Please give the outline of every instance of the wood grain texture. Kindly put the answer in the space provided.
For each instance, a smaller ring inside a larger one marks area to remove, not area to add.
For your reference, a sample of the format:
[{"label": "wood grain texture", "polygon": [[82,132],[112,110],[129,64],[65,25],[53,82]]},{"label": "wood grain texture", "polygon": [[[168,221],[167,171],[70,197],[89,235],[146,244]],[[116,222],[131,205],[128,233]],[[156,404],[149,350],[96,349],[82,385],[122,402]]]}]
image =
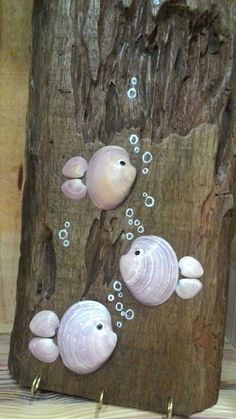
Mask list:
[{"label": "wood grain texture", "polygon": [[[164,412],[169,394],[175,399],[175,414],[190,414],[204,409],[217,402],[223,343],[229,255],[229,241],[233,202],[232,187],[234,125],[235,27],[233,2],[211,4],[202,0],[197,8],[187,7],[184,1],[166,1],[156,15],[152,14],[151,3],[137,0],[127,2],[58,0],[54,2],[35,1],[33,16],[33,41],[31,77],[34,87],[30,94],[28,126],[29,130],[26,148],[27,170],[24,192],[23,223],[17,298],[17,311],[12,337],[9,364],[11,372],[18,382],[29,386],[37,372],[43,374],[42,388],[98,400],[102,387],[107,395],[106,402]],[[118,347],[107,364],[96,373],[83,377],[77,376],[64,368],[60,360],[49,366],[37,362],[29,353],[27,347],[31,336],[28,329],[29,321],[35,313],[44,308],[54,309],[60,317],[70,305],[84,297],[102,301],[110,310],[115,324],[118,317],[113,305],[105,301],[113,279],[119,276],[118,259],[130,244],[122,238],[127,225],[124,215],[127,206],[132,206],[145,226],[145,233],[163,236],[173,245],[179,258],[189,253],[198,258],[206,268],[203,292],[192,301],[181,301],[175,296],[157,309],[140,306],[125,290],[124,305],[135,310],[135,319],[120,330]],[[87,198],[79,204],[66,199],[60,192],[62,166],[70,156],[81,154],[89,160],[96,149],[107,144],[118,144],[128,149],[128,136],[135,132],[141,137],[141,151],[151,150],[154,156],[149,175],[140,175],[141,161],[137,156],[131,156],[139,174],[130,197],[118,210],[107,213],[96,209]],[[71,222],[70,245],[66,250],[58,239],[58,232],[67,218]],[[135,102],[129,103],[126,95],[132,75],[138,76],[138,94]],[[156,206],[152,209],[146,209],[141,198],[143,190],[156,197]]]},{"label": "wood grain texture", "polygon": [[18,2],[5,0],[0,0],[0,7],[1,23],[0,32],[1,41],[0,50],[0,90],[1,94],[0,107],[0,175],[1,180],[0,195],[0,307],[0,322],[13,322],[15,307],[15,300],[16,282],[20,245],[20,221],[24,158],[25,136],[26,117],[28,93],[28,84],[29,52],[31,28],[32,0],[22,0]]},{"label": "wood grain texture", "polygon": [[[234,347],[236,347],[236,234],[233,239],[231,249],[230,272],[230,276],[228,294],[227,319],[226,326],[226,335],[227,337]],[[236,221],[236,216],[235,219]]]},{"label": "wood grain texture", "polygon": [[[96,403],[73,397],[61,395],[50,392],[44,392],[40,391],[32,398],[28,389],[22,387],[16,383],[9,374],[7,367],[7,358],[9,347],[9,335],[5,330],[5,334],[0,334],[0,418],[5,419],[12,419],[16,417],[24,419],[29,419],[33,418],[40,419],[43,417],[49,419],[62,419],[69,418],[91,419],[96,417]],[[198,414],[191,416],[191,418],[202,419],[200,418],[229,419],[236,417],[236,352],[229,343],[225,343],[221,379],[221,388],[217,405]],[[115,406],[108,405],[104,405],[99,415],[99,419],[118,419],[122,418],[143,419],[162,419],[163,415]]]}]

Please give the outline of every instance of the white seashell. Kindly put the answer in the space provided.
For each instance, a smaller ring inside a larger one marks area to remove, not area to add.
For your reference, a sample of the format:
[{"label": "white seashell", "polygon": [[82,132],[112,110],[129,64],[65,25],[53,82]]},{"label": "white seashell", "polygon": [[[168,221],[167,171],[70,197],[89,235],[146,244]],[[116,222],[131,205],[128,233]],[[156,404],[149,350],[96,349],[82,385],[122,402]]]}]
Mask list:
[{"label": "white seashell", "polygon": [[107,146],[97,151],[89,162],[88,169],[86,173],[86,184],[90,198],[96,207],[107,210],[111,210],[119,206],[128,195],[136,176],[136,169],[131,164],[129,154],[122,148],[118,146]]},{"label": "white seashell", "polygon": [[88,167],[87,161],[82,157],[74,157],[67,161],[62,170],[62,172],[65,177],[72,178],[79,178],[83,177]]},{"label": "white seashell", "polygon": [[202,288],[202,284],[198,279],[188,278],[184,278],[180,279],[178,284],[176,288],[176,292],[179,297],[183,299],[190,299],[194,297],[199,293]]},{"label": "white seashell", "polygon": [[80,200],[86,195],[87,189],[86,187],[80,179],[72,179],[64,182],[61,187],[62,192],[68,197],[74,200]]},{"label": "white seashell", "polygon": [[33,338],[29,343],[28,348],[35,358],[42,362],[49,363],[51,363],[55,361],[59,355],[59,351],[57,346],[53,341],[52,339],[48,338]]},{"label": "white seashell", "polygon": [[188,278],[199,278],[203,276],[204,272],[203,268],[199,261],[194,258],[190,256],[185,256],[179,260],[179,265],[180,271],[182,275]]},{"label": "white seashell", "polygon": [[59,320],[56,314],[53,312],[49,310],[44,310],[39,312],[32,318],[29,327],[31,331],[31,332],[37,336],[48,338],[54,336],[59,325]]},{"label": "white seashell", "polygon": [[154,236],[143,236],[134,240],[128,253],[120,258],[120,271],[126,285],[132,294],[137,300],[146,305],[153,306],[161,304],[168,300],[175,290],[178,280],[179,274],[178,261],[175,253],[170,244],[160,237]]},{"label": "white seashell", "polygon": [[59,351],[65,366],[76,373],[81,374],[87,374],[93,372],[103,365],[112,353],[116,346],[117,340],[117,335],[112,331],[111,315],[105,306],[98,302],[87,300],[83,300],[73,305],[67,310],[63,316],[59,327],[57,336]]}]

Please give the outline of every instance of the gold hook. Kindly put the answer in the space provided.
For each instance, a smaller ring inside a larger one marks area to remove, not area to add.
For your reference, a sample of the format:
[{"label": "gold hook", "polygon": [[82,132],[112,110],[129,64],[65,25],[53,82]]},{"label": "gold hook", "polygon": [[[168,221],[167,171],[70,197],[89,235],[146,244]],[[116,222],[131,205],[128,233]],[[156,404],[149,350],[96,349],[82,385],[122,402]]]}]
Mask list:
[{"label": "gold hook", "polygon": [[97,403],[97,405],[95,417],[98,418],[99,414],[100,411],[103,405],[104,391],[104,389],[102,389],[99,400]]},{"label": "gold hook", "polygon": [[168,400],[167,411],[167,419],[171,419],[172,418],[173,408],[173,399],[171,396]]},{"label": "gold hook", "polygon": [[33,396],[35,394],[39,387],[41,381],[41,377],[42,378],[40,374],[37,374],[32,383],[31,388],[31,395]]}]

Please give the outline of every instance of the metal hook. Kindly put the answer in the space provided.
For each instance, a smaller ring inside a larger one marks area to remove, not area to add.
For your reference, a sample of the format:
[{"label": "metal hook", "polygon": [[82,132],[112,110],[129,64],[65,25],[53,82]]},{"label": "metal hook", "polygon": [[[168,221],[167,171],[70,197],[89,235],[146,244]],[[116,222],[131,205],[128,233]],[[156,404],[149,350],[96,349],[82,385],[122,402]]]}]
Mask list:
[{"label": "metal hook", "polygon": [[104,391],[104,389],[102,389],[99,400],[97,403],[96,412],[95,417],[97,418],[99,415],[99,413],[103,405]]},{"label": "metal hook", "polygon": [[41,377],[42,378],[40,374],[37,374],[32,383],[31,388],[31,395],[33,396],[35,394],[39,387],[41,381]]},{"label": "metal hook", "polygon": [[172,417],[173,409],[173,399],[171,396],[168,400],[167,409],[167,414],[166,418],[169,419],[173,418]]}]

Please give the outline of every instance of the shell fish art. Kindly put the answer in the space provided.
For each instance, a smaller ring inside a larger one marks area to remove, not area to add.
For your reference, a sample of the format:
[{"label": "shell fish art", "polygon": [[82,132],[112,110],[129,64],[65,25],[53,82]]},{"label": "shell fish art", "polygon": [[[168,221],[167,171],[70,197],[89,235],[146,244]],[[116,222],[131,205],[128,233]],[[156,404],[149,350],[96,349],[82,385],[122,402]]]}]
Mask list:
[{"label": "shell fish art", "polygon": [[[68,197],[74,200],[81,200],[88,193],[94,205],[100,209],[108,210],[112,210],[118,207],[126,198],[129,194],[132,186],[136,177],[136,169],[132,166],[129,155],[122,147],[116,146],[106,146],[97,151],[93,156],[88,165],[84,158],[80,157],[75,157],[69,160],[64,166],[62,172],[64,176],[71,179],[64,182],[61,188],[63,193]],[[80,179],[85,175],[85,183]]]},{"label": "shell fish art", "polygon": [[[90,300],[83,300],[72,305],[64,314],[60,322],[55,313],[48,310],[41,311],[34,316],[30,323],[30,328],[31,332],[40,337],[33,338],[29,343],[29,351],[39,360],[46,363],[54,362],[60,355],[65,366],[72,371],[78,374],[88,374],[94,372],[104,364],[111,355],[115,348],[117,343],[117,335],[112,331],[111,315],[105,306],[98,302]],[[50,338],[57,333],[57,344]],[[46,330],[43,329],[45,325]]]},{"label": "shell fish art", "polygon": [[[189,299],[194,297],[202,288],[202,283],[198,280],[204,273],[202,266],[197,260],[189,256],[184,257],[178,262],[176,254],[170,244],[162,238],[150,235],[140,237],[134,240],[127,254],[121,256],[120,263],[120,272],[127,287],[133,296],[140,302],[145,305],[152,306],[157,306],[167,301],[175,291],[181,299]],[[179,268],[182,275],[187,275],[188,277],[179,280]]]}]

